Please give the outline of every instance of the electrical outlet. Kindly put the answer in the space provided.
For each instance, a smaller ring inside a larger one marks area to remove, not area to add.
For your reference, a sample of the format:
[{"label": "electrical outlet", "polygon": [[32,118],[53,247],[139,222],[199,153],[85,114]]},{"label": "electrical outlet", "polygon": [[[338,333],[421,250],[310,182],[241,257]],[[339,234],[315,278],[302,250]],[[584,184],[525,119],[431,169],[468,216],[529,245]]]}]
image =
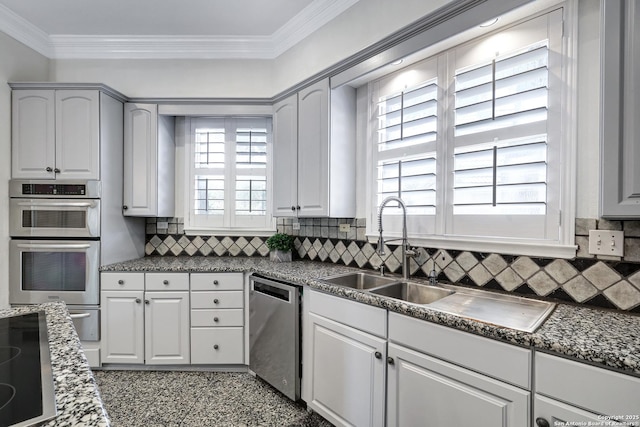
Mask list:
[{"label": "electrical outlet", "polygon": [[603,255],[618,256],[622,257],[624,249],[624,231],[602,230],[589,230],[589,253],[592,254]]},{"label": "electrical outlet", "polygon": [[300,230],[300,223],[298,222],[294,222],[292,225],[292,229],[295,230]]},{"label": "electrical outlet", "polygon": [[350,224],[346,223],[342,223],[344,224],[339,224],[339,232],[347,233],[349,232],[351,227]]}]

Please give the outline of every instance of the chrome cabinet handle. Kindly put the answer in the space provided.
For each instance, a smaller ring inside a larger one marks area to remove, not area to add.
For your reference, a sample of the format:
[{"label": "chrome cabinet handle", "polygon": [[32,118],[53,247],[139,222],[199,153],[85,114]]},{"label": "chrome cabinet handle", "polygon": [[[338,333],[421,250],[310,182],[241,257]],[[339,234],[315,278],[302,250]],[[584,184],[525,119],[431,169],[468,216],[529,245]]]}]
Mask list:
[{"label": "chrome cabinet handle", "polygon": [[59,168],[54,168],[54,173],[56,173],[56,174],[61,172]]},{"label": "chrome cabinet handle", "polygon": [[54,170],[50,167],[46,167],[46,172],[51,172]]},{"label": "chrome cabinet handle", "polygon": [[124,285],[124,280],[120,279],[117,283],[120,285]]},{"label": "chrome cabinet handle", "polygon": [[81,313],[70,313],[70,317],[73,319],[77,319],[90,317],[91,315],[91,313],[85,312]]},{"label": "chrome cabinet handle", "polygon": [[388,357],[387,359],[387,363],[390,365],[394,365],[395,362],[393,358],[392,357]]},{"label": "chrome cabinet handle", "polygon": [[141,304],[141,299],[140,298],[136,298],[135,301],[135,302],[139,304],[140,302]]},{"label": "chrome cabinet handle", "polygon": [[164,280],[163,283],[165,285],[169,285],[169,281],[168,280]]},{"label": "chrome cabinet handle", "polygon": [[382,356],[381,352],[377,351],[374,354],[376,359],[381,359],[382,357]]},{"label": "chrome cabinet handle", "polygon": [[216,350],[218,350],[219,347],[218,344],[214,344],[213,348]]}]

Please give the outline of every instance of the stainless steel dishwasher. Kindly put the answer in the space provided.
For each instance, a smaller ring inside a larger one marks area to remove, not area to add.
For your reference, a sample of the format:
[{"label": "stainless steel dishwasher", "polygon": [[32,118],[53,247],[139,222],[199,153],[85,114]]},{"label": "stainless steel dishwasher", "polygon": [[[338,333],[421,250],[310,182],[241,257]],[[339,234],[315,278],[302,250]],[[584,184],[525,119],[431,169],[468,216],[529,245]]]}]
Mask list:
[{"label": "stainless steel dishwasher", "polygon": [[257,375],[294,401],[300,399],[300,381],[301,371],[300,348],[301,339],[300,318],[300,302],[301,288],[296,285],[254,274],[250,278],[250,295],[249,304],[250,312],[249,325],[250,337],[249,348],[250,352],[249,361],[249,369]]}]

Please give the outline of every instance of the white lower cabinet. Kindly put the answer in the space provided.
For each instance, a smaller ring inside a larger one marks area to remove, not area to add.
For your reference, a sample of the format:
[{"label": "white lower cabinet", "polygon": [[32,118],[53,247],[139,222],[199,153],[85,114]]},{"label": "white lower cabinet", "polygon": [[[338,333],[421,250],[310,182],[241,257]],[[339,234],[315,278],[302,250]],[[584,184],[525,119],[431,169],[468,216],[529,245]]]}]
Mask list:
[{"label": "white lower cabinet", "polygon": [[501,426],[521,427],[528,425],[529,407],[529,392],[472,371],[397,345],[390,343],[388,347],[387,388],[387,426],[423,426],[427,427],[458,426],[490,427]]},{"label": "white lower cabinet", "polygon": [[385,391],[386,327],[386,310],[311,291],[304,295],[305,305],[303,351],[303,397],[309,407],[337,426],[384,426]]},{"label": "white lower cabinet", "polygon": [[189,282],[187,273],[101,273],[102,335],[102,363],[165,365],[190,364],[189,309]]},{"label": "white lower cabinet", "polygon": [[243,273],[191,273],[191,364],[244,364],[244,288]]},{"label": "white lower cabinet", "polygon": [[[597,423],[591,425],[613,425],[640,426],[640,378],[635,377],[536,351],[535,362],[536,393],[534,404],[534,420],[536,427],[547,427],[561,425],[588,425],[589,421]],[[577,424],[580,422],[587,422],[587,424]]]}]

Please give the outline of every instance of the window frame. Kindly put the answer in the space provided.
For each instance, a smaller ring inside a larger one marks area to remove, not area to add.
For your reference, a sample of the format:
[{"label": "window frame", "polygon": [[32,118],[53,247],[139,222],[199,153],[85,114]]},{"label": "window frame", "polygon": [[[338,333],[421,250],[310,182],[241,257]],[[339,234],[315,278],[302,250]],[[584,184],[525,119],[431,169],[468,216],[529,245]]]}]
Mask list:
[{"label": "window frame", "polygon": [[[272,198],[273,200],[272,172],[273,140],[272,117],[267,115],[255,116],[224,116],[193,116],[184,118],[184,173],[185,181],[184,186],[186,190],[184,196],[184,232],[189,235],[253,236],[271,236],[276,230],[276,221],[273,215]],[[225,150],[222,172],[224,180],[224,214],[207,218],[196,218],[194,205],[195,201],[195,177],[197,173],[195,162],[195,133],[197,127],[206,126],[207,122],[214,124],[222,123],[225,129],[225,145],[233,147]],[[245,176],[241,169],[236,169],[236,141],[238,129],[263,125],[267,128],[266,154],[267,158],[265,170],[266,188],[266,206],[265,215],[239,215],[235,213],[236,191],[236,181],[239,176]]]},{"label": "window frame", "polygon": [[[453,201],[452,194],[444,194],[452,191],[453,145],[454,138],[453,113],[439,116],[439,130],[446,142],[438,145],[437,155],[441,162],[448,162],[446,176],[440,176],[443,172],[438,168],[436,213],[431,235],[427,233],[408,216],[407,220],[409,237],[412,244],[436,248],[563,258],[572,258],[576,256],[575,235],[575,206],[577,126],[575,108],[577,104],[577,69],[575,57],[577,50],[577,6],[572,2],[566,2],[491,31],[485,35],[459,43],[459,37],[455,44],[445,45],[440,51],[429,56],[426,60],[448,55],[461,47],[474,44],[481,40],[531,20],[561,9],[561,34],[559,43],[560,55],[559,75],[555,76],[559,84],[559,105],[554,108],[560,112],[559,129],[560,140],[558,146],[563,159],[557,163],[564,168],[556,174],[560,182],[555,184],[555,191],[557,195],[558,217],[551,218],[549,214],[545,215],[546,222],[555,221],[558,228],[557,239],[534,239],[530,238],[452,235],[447,228],[451,224]],[[377,223],[377,165],[375,144],[371,138],[375,137],[376,130],[371,119],[375,115],[374,82],[369,82],[367,90],[370,98],[367,124],[369,139],[366,143],[367,156],[372,160],[368,163],[366,184],[368,193],[366,210],[367,218],[367,236],[370,242],[375,242],[378,236]],[[397,237],[401,235],[400,221],[389,217],[386,208],[383,223],[385,238]],[[448,110],[453,107],[453,87],[444,98],[445,102],[438,101],[442,108]],[[442,67],[446,68],[447,84],[451,84],[455,70],[450,69],[451,60],[445,59]],[[388,78],[395,72],[377,80]]]}]

